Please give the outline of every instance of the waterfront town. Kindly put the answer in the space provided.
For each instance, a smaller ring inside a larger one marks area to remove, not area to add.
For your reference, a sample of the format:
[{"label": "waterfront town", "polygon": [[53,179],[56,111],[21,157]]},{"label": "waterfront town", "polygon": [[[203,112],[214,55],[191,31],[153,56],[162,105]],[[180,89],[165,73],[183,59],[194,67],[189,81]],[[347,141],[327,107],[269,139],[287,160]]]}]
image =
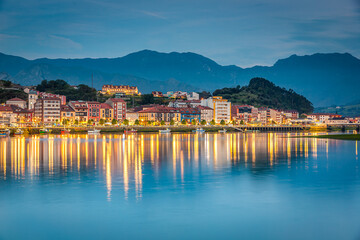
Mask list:
[{"label": "waterfront town", "polygon": [[37,91],[34,86],[22,89],[27,95],[28,99],[13,98],[0,105],[0,125],[7,127],[58,126],[131,125],[157,126],[162,125],[248,125],[252,126],[287,125],[328,125],[360,123],[360,117],[351,118],[331,113],[319,113],[303,114],[299,117],[299,112],[292,110],[273,109],[266,107],[257,107],[249,105],[239,105],[233,104],[220,96],[213,96],[201,99],[199,94],[195,92],[172,91],[165,93],[158,91],[152,91],[153,98],[164,98],[168,99],[167,105],[153,104],[131,106],[131,96],[137,96],[141,94],[136,86],[125,86],[103,85],[101,93],[110,97],[105,102],[89,101],[67,101],[66,96]]}]

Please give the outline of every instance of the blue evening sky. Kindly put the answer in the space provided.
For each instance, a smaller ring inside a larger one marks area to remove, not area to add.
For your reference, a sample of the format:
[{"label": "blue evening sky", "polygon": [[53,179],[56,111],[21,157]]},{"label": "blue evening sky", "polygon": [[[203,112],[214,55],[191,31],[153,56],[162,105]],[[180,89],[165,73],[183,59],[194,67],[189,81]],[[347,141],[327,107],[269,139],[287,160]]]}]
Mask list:
[{"label": "blue evening sky", "polygon": [[360,54],[360,0],[303,0],[299,1],[287,0],[163,0],[46,0],[0,0],[0,52],[21,56],[32,59],[42,57],[56,58],[117,57],[136,51],[148,49],[164,52],[195,52],[211,58],[224,66],[232,64],[244,67],[255,65],[272,65],[277,59],[287,57],[292,54],[304,55],[319,52],[348,52],[359,58]]}]

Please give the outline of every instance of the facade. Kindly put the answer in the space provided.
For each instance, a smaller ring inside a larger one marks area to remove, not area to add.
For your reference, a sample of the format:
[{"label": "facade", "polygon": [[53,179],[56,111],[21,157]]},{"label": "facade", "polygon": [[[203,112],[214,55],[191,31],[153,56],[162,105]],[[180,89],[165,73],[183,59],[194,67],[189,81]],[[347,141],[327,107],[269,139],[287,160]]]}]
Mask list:
[{"label": "facade", "polygon": [[199,100],[200,99],[199,94],[195,92],[190,92],[192,93],[188,93],[186,94],[187,100]]},{"label": "facade", "polygon": [[88,120],[88,111],[87,102],[83,101],[70,101],[69,104],[70,107],[75,110],[75,120],[77,120],[79,122],[87,122]]},{"label": "facade", "polygon": [[87,102],[87,107],[88,113],[87,111],[88,119],[89,120],[93,120],[95,122],[99,122],[101,117],[100,116],[100,103],[95,101],[91,101]]},{"label": "facade", "polygon": [[324,122],[327,124],[332,124],[336,125],[337,124],[348,124],[349,122],[349,120],[344,117],[331,117],[333,118],[329,118]]},{"label": "facade", "polygon": [[60,118],[61,124],[65,119],[71,122],[72,124],[75,120],[75,110],[71,107],[68,105],[61,105],[60,111],[61,119]]},{"label": "facade", "polygon": [[109,104],[105,103],[101,103],[100,106],[100,119],[104,119],[104,120],[109,122],[113,120],[114,118],[114,110]]},{"label": "facade", "polygon": [[19,126],[28,126],[32,124],[33,116],[34,112],[31,110],[26,109],[28,108],[21,108],[15,105],[11,105],[12,110],[13,108],[13,112],[15,119],[15,123]]},{"label": "facade", "polygon": [[138,89],[136,86],[118,85],[120,86],[112,85],[103,85],[102,90],[101,92],[104,94],[108,94],[123,93],[127,95],[137,95],[139,94]]},{"label": "facade", "polygon": [[44,98],[51,97],[55,97],[60,99],[61,100],[61,104],[64,105],[66,104],[66,96],[62,95],[55,94],[44,92],[39,92],[39,97]]},{"label": "facade", "polygon": [[318,122],[323,123],[330,118],[332,118],[336,117],[337,118],[342,117],[341,115],[329,113],[311,113],[313,114],[308,114],[307,117],[314,120],[314,121]]},{"label": "facade", "polygon": [[38,92],[33,90],[29,90],[28,97],[28,109],[30,110],[34,109],[34,106],[38,98]]},{"label": "facade", "polygon": [[23,109],[24,109],[28,106],[26,106],[26,101],[22,99],[18,98],[13,98],[6,101],[7,106],[8,105],[14,105],[19,107]]},{"label": "facade", "polygon": [[196,108],[192,108],[188,107],[189,108],[179,108],[179,110],[181,114],[181,120],[185,120],[190,123],[190,122],[194,120],[198,122],[200,122],[201,114],[200,110]]},{"label": "facade", "polygon": [[114,118],[118,121],[122,121],[126,119],[126,103],[123,99],[115,98],[111,98],[106,101],[107,105],[108,104],[113,108],[114,114]]},{"label": "facade", "polygon": [[214,119],[216,123],[220,123],[223,119],[226,122],[230,122],[231,120],[231,103],[227,101],[229,100],[224,99],[223,100],[221,96],[213,96],[212,98],[204,99],[201,100],[201,104],[202,106],[206,106],[214,109]]},{"label": "facade", "polygon": [[213,120],[213,115],[214,117],[213,112],[214,112],[212,108],[205,106],[198,106],[197,109],[200,110],[200,115],[201,113],[200,119],[202,120],[206,120],[204,121],[209,122]]},{"label": "facade", "polygon": [[16,122],[15,115],[11,106],[9,105],[0,105],[0,125],[10,125],[12,123]]},{"label": "facade", "polygon": [[172,120],[176,122],[180,122],[181,120],[181,114],[178,109],[164,106],[159,106],[155,107],[149,108],[138,112],[139,116],[139,120],[143,122],[152,121],[162,122],[161,121],[169,122]]},{"label": "facade", "polygon": [[135,111],[135,109],[128,109],[126,115],[127,120],[129,120],[129,122],[133,123],[136,121],[134,120],[139,120],[139,115],[138,111]]},{"label": "facade", "polygon": [[34,106],[34,117],[36,122],[40,122],[46,124],[60,123],[60,119],[61,101],[59,98],[53,97],[46,97],[44,98],[39,98],[36,102]]},{"label": "facade", "polygon": [[288,119],[298,119],[299,117],[299,112],[295,110],[281,110],[280,112]]}]

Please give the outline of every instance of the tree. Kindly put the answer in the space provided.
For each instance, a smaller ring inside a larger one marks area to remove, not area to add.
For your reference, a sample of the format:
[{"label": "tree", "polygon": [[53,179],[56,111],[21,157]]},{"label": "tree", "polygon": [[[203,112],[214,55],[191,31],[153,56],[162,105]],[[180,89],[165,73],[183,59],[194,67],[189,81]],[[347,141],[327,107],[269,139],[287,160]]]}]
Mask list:
[{"label": "tree", "polygon": [[143,105],[150,104],[154,103],[154,98],[152,94],[145,94],[141,95],[141,104]]},{"label": "tree", "polygon": [[149,119],[147,122],[147,125],[151,125],[152,123]]},{"label": "tree", "polygon": [[93,120],[91,119],[89,119],[87,123],[89,124],[87,125],[92,125],[93,124]]},{"label": "tree", "polygon": [[134,123],[135,125],[139,125],[140,123],[138,119],[136,119]]},{"label": "tree", "polygon": [[162,120],[160,123],[160,125],[165,125],[165,121]]},{"label": "tree", "polygon": [[174,125],[175,123],[176,122],[172,119],[170,122],[170,125]]},{"label": "tree", "polygon": [[214,119],[210,121],[211,126],[212,125],[215,125],[216,124]]},{"label": "tree", "polygon": [[201,125],[206,125],[206,120],[202,119],[204,120],[201,120]]},{"label": "tree", "polygon": [[223,120],[221,120],[220,123],[221,125],[225,125],[225,121]]},{"label": "tree", "polygon": [[129,120],[125,119],[123,121],[124,126],[125,125],[129,125]]},{"label": "tree", "polygon": [[243,125],[244,123],[243,119],[242,121],[241,119],[240,124]]},{"label": "tree", "polygon": [[184,118],[181,122],[182,125],[186,125],[187,123],[187,122]]},{"label": "tree", "polygon": [[106,122],[105,121],[104,119],[100,119],[99,124],[102,125]]},{"label": "tree", "polygon": [[194,118],[191,122],[192,125],[196,125],[196,120]]},{"label": "tree", "polygon": [[75,125],[79,125],[79,121],[77,120],[75,120],[74,123]]},{"label": "tree", "polygon": [[117,120],[116,119],[112,119],[112,125],[116,125],[117,124]]},{"label": "tree", "polygon": [[64,125],[68,125],[69,121],[69,119],[65,119],[67,118],[63,119],[62,124]]}]

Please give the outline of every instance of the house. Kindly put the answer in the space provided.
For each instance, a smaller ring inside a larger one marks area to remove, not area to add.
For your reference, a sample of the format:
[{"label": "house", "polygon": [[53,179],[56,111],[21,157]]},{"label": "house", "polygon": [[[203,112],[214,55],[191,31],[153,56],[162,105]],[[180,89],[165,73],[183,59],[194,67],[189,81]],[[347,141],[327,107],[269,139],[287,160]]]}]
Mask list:
[{"label": "house", "polygon": [[199,94],[195,92],[190,92],[192,93],[186,93],[187,100],[199,100],[200,99]]},{"label": "house", "polygon": [[87,104],[87,114],[88,120],[93,120],[95,122],[99,122],[100,120],[100,103],[95,101],[88,101]]},{"label": "house", "polygon": [[100,119],[104,119],[104,120],[109,122],[113,120],[114,118],[114,110],[109,104],[105,103],[101,103],[100,106]]},{"label": "house", "polygon": [[212,108],[205,106],[199,106],[195,107],[199,110],[200,110],[200,116],[201,114],[200,119],[202,120],[206,120],[204,121],[208,122],[212,121],[214,116],[213,113],[214,112]]},{"label": "house", "polygon": [[106,101],[107,105],[108,104],[113,108],[114,118],[118,121],[122,121],[126,119],[126,103],[123,99],[117,98],[111,98]]},{"label": "house", "polygon": [[158,106],[150,108],[149,108],[142,110],[138,112],[139,116],[139,120],[144,122],[151,121],[155,121],[160,122],[162,121],[169,122],[172,120],[176,122],[180,122],[181,120],[181,114],[177,108],[173,108],[164,106]]},{"label": "house", "polygon": [[192,108],[188,107],[189,108],[180,108],[178,109],[181,114],[181,120],[187,120],[185,121],[190,122],[194,120],[198,122],[200,122],[201,118],[201,112],[200,110],[196,108]]},{"label": "house", "polygon": [[26,108],[21,108],[15,105],[10,105],[13,110],[13,112],[15,119],[15,123],[19,126],[28,126],[32,124],[32,123],[34,112],[33,110],[30,110]]},{"label": "house", "polygon": [[35,111],[34,112],[34,116],[35,122],[39,122],[47,124],[60,123],[61,100],[60,98],[54,97],[46,97],[42,98],[38,98],[34,106]]},{"label": "house", "polygon": [[88,120],[88,109],[87,102],[83,101],[70,101],[69,104],[70,107],[75,110],[75,120],[77,120],[79,122],[87,122]]},{"label": "house", "polygon": [[298,119],[299,117],[299,112],[295,110],[279,110],[283,116],[284,116],[288,119]]},{"label": "house", "polygon": [[68,105],[61,105],[60,110],[60,116],[61,114],[60,120],[62,124],[65,119],[71,122],[72,124],[75,120],[75,110],[71,107]]},{"label": "house", "polygon": [[153,91],[152,93],[153,97],[163,97],[163,93],[159,91]]},{"label": "house", "polygon": [[313,114],[308,114],[307,117],[308,118],[314,119],[313,120],[321,123],[325,123],[325,122],[327,119],[336,117],[337,118],[342,117],[341,115],[329,113],[311,113]]},{"label": "house", "polygon": [[0,125],[9,125],[16,122],[15,115],[11,106],[12,105],[0,105]]},{"label": "house", "polygon": [[18,98],[12,98],[6,101],[7,106],[8,105],[14,105],[19,107],[23,109],[26,108],[26,101],[22,99]]}]

